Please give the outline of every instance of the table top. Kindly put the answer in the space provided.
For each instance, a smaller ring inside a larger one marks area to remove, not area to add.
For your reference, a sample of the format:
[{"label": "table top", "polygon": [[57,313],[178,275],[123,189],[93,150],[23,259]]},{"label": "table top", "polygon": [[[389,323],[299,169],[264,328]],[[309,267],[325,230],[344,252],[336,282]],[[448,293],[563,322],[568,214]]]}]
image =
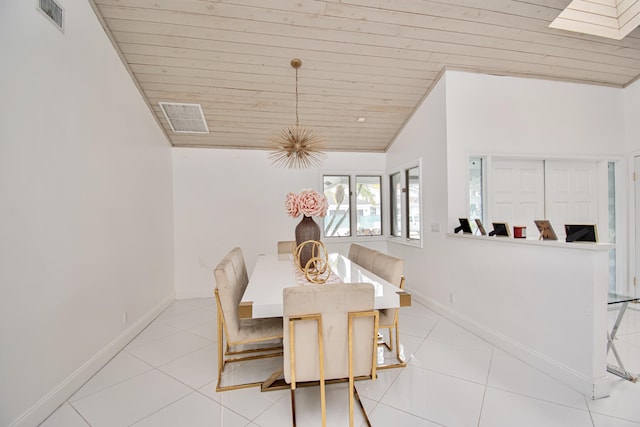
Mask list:
[{"label": "table top", "polygon": [[[257,318],[282,316],[282,290],[287,287],[302,286],[322,286],[309,283],[301,283],[291,255],[266,254],[259,256],[241,303],[241,317],[250,317]],[[411,305],[410,295],[399,288],[337,253],[328,254],[328,260],[332,273],[332,277],[346,283],[371,283],[375,288],[375,309],[394,308]]]},{"label": "table top", "polygon": [[616,293],[610,292],[608,295],[608,304],[614,304],[627,302],[638,301],[640,300],[640,297],[637,297],[622,295]]}]

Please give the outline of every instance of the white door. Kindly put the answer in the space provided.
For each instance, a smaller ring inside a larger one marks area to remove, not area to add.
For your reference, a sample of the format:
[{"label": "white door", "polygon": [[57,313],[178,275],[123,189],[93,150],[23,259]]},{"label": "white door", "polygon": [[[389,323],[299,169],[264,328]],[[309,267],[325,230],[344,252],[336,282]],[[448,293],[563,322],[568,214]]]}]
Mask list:
[{"label": "white door", "polygon": [[[565,237],[564,224],[598,224],[598,166],[596,161],[568,160],[546,160],[545,165],[546,195],[546,215],[559,237]],[[601,236],[599,240],[607,242],[607,230],[597,230]]]},{"label": "white door", "polygon": [[533,220],[544,219],[544,164],[543,160],[529,160],[497,159],[492,160],[492,178],[490,187],[490,210],[489,215],[492,222],[507,222],[511,228],[515,226],[527,226],[530,230],[535,228]]}]

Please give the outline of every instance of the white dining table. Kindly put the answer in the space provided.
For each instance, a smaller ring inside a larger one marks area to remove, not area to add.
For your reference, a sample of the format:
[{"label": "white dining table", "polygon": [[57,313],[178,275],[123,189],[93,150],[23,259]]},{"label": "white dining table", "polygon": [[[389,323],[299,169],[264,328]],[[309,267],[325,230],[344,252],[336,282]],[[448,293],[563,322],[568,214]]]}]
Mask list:
[{"label": "white dining table", "polygon": [[[283,313],[283,289],[288,287],[301,286],[323,286],[305,281],[296,270],[292,255],[261,254],[250,277],[249,282],[240,304],[240,318],[249,318],[281,317]],[[411,295],[407,292],[354,263],[344,256],[337,253],[330,253],[328,257],[328,263],[332,273],[329,281],[339,281],[345,283],[371,283],[375,288],[375,309],[395,308],[409,306],[411,305]]]}]

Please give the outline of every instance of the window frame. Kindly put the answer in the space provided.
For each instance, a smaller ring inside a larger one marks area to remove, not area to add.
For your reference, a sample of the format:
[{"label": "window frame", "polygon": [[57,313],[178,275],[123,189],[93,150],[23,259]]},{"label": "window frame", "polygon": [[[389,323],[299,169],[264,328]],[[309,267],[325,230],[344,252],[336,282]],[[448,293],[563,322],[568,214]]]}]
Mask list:
[{"label": "window frame", "polygon": [[[356,174],[353,176],[354,182],[354,211],[352,216],[353,220],[353,229],[355,232],[352,237],[383,237],[386,230],[384,223],[385,218],[384,209],[385,207],[383,185],[384,179],[384,174]],[[358,234],[358,229],[359,225],[358,220],[358,207],[359,207],[357,194],[358,178],[378,178],[379,187],[379,198],[380,204],[379,208],[380,222],[380,233],[368,235],[364,234]]]},{"label": "window frame", "polygon": [[[324,219],[322,217],[321,231],[322,239],[328,242],[375,241],[382,241],[386,239],[387,222],[386,205],[387,201],[386,197],[386,186],[385,173],[381,171],[338,170],[322,170],[319,174],[320,187],[324,193],[325,186],[324,184],[326,176],[341,176],[348,177],[349,181],[349,192],[348,196],[350,213],[349,211],[350,236],[328,236],[325,234]],[[381,231],[381,235],[358,235],[357,230],[358,224],[357,219],[358,209],[356,185],[359,177],[380,177],[380,203]]]},{"label": "window frame", "polygon": [[[471,222],[472,228],[476,228],[474,219],[478,217],[484,226],[485,225],[487,206],[487,187],[486,189],[487,181],[487,157],[482,155],[469,155],[467,161],[468,165],[467,170],[467,178],[466,183],[468,192],[467,201],[467,215]],[[480,183],[479,194],[480,205],[479,209],[480,214],[474,216],[471,210],[471,197],[472,199],[471,190],[471,166],[470,162],[476,159],[479,163],[479,167],[480,171],[479,178]]]},{"label": "window frame", "polygon": [[[389,186],[388,197],[389,201],[388,216],[392,221],[391,209],[392,203],[391,177],[398,173],[400,174],[401,185],[402,189],[401,198],[401,210],[400,214],[401,220],[401,231],[400,236],[391,235],[391,223],[389,227],[388,239],[393,242],[409,246],[422,248],[424,240],[425,224],[423,212],[424,212],[424,202],[423,192],[424,186],[423,182],[422,159],[418,159],[410,161],[392,168],[387,171],[387,181]],[[417,237],[410,237],[409,232],[409,216],[408,177],[409,171],[416,168],[418,171],[418,210],[420,229]]]},{"label": "window frame", "polygon": [[[401,238],[403,229],[402,225],[403,221],[402,208],[403,201],[402,200],[402,171],[398,171],[388,175],[389,189],[389,231],[388,235],[391,237]],[[400,196],[400,211],[397,210],[396,203],[397,196],[395,190],[396,184],[399,184],[401,189]],[[399,228],[397,222],[398,217],[400,220]],[[393,180],[397,177],[399,178],[398,182]]]},{"label": "window frame", "polygon": [[[322,185],[322,191],[325,195],[325,183],[327,177],[339,177],[346,178],[348,186],[348,190],[345,198],[347,201],[348,216],[343,216],[349,220],[349,235],[343,236],[337,235],[327,236],[325,232],[325,225],[326,215],[321,221],[321,233],[323,238],[340,239],[350,238],[354,237],[353,228],[353,207],[352,197],[353,191],[352,187],[353,183],[353,176],[348,173],[324,173],[321,175]],[[327,210],[327,215],[330,213]]]},{"label": "window frame", "polygon": [[[406,190],[404,193],[406,197],[405,203],[406,219],[406,229],[403,233],[408,240],[421,240],[422,236],[421,232],[422,228],[421,201],[420,193],[421,191],[421,171],[418,165],[414,167],[411,167],[404,170],[406,186]],[[410,173],[415,169],[417,169],[418,173],[417,179],[418,183],[417,197],[418,201],[418,210],[417,215],[419,219],[418,237],[411,237],[414,230],[411,219],[416,213],[410,203],[411,197],[410,198],[411,193],[410,188],[414,185],[413,181],[414,176]]]}]

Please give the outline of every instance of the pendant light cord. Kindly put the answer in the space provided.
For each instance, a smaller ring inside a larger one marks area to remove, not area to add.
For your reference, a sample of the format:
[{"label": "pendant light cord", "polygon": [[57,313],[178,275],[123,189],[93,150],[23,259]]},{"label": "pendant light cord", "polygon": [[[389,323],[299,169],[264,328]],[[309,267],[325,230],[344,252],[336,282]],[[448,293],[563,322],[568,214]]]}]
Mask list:
[{"label": "pendant light cord", "polygon": [[298,68],[295,68],[296,87],[296,125],[300,124],[299,123],[298,110]]}]

